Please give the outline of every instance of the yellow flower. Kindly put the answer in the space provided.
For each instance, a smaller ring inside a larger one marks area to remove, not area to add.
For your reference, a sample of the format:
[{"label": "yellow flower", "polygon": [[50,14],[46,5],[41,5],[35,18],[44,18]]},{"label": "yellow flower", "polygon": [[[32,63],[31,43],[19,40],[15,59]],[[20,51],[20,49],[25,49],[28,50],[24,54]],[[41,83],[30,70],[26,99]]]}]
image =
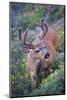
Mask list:
[{"label": "yellow flower", "polygon": [[20,78],[23,79],[23,76],[21,74]]},{"label": "yellow flower", "polygon": [[25,63],[27,61],[24,59],[23,58],[22,63]]},{"label": "yellow flower", "polygon": [[16,52],[16,49],[14,49],[14,52]]},{"label": "yellow flower", "polygon": [[61,64],[57,67],[62,68],[64,67],[64,64]]}]

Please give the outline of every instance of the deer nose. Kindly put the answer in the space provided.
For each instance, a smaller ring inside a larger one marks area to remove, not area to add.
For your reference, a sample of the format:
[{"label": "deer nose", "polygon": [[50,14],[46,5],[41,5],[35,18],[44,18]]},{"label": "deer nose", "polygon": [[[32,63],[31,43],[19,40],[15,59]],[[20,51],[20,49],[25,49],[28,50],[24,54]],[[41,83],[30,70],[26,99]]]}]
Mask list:
[{"label": "deer nose", "polygon": [[47,52],[44,57],[45,60],[45,58],[48,59],[49,55],[49,53]]}]

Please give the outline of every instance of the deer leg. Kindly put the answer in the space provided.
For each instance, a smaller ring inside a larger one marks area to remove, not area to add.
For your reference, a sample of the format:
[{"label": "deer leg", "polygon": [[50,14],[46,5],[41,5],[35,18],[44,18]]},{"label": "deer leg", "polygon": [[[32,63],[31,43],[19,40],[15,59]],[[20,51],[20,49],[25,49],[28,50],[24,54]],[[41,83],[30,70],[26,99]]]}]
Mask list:
[{"label": "deer leg", "polygon": [[36,86],[37,81],[37,77],[35,73],[31,73],[31,86],[33,90]]},{"label": "deer leg", "polygon": [[50,67],[46,67],[48,68],[44,68],[41,72],[42,77],[46,77],[45,78],[50,74]]}]

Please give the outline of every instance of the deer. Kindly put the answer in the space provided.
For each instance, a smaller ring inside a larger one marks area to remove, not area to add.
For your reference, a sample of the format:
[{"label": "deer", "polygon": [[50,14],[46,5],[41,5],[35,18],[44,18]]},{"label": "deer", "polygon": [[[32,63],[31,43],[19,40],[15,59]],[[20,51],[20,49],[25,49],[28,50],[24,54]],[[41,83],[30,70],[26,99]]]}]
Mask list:
[{"label": "deer", "polygon": [[[27,34],[29,30],[29,28],[26,29],[24,33],[24,37],[22,37],[22,33],[20,28],[19,31],[19,38],[21,42],[25,47],[27,51],[26,54],[27,52],[26,56],[27,54],[26,59],[26,64],[28,71],[30,75],[31,81],[31,86],[33,90],[35,88],[37,83],[38,75],[45,75],[43,74],[47,73],[46,76],[47,76],[50,71],[50,69],[49,65],[53,63],[55,61],[56,55],[59,45],[59,36],[57,32],[53,29],[52,29],[42,18],[40,23],[37,23],[37,24],[41,29],[41,31],[36,39],[31,43],[27,42],[26,40]],[[39,39],[39,40],[37,43],[36,40]]]}]

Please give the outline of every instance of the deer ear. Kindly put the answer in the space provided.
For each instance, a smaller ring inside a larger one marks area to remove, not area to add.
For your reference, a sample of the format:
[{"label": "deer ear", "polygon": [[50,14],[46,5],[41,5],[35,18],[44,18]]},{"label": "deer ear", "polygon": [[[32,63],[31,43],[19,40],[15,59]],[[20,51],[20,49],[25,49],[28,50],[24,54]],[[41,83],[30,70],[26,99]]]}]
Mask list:
[{"label": "deer ear", "polygon": [[30,49],[29,51],[29,48],[21,48],[21,51],[25,53],[29,53]]}]

